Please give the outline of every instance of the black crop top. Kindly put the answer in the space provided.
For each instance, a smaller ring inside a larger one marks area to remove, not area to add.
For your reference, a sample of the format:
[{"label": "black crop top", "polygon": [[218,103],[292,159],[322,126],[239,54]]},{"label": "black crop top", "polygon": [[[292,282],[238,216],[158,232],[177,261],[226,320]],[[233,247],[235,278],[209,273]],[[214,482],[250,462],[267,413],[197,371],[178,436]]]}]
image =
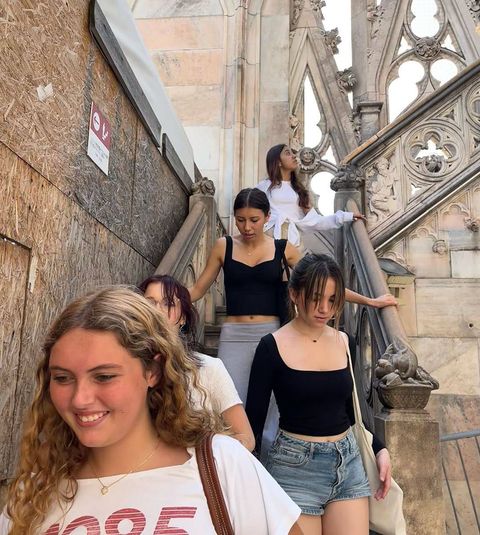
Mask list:
[{"label": "black crop top", "polygon": [[[341,434],[355,423],[352,393],[353,383],[349,367],[328,371],[314,371],[296,370],[287,366],[280,355],[276,342],[271,333],[262,338],[257,347],[251,370],[246,407],[246,411],[256,439],[256,452],[260,451],[262,435],[270,399],[273,390],[280,414],[280,428],[288,432],[312,436],[331,436]],[[374,435],[373,448],[375,453],[385,447]]]},{"label": "black crop top", "polygon": [[275,240],[275,251],[274,258],[260,263],[253,267],[232,259],[233,242],[231,236],[226,236],[226,248],[223,269],[226,300],[227,315],[235,316],[242,315],[255,315],[278,316],[277,305],[279,285],[282,279],[282,259],[286,245],[286,240]]}]

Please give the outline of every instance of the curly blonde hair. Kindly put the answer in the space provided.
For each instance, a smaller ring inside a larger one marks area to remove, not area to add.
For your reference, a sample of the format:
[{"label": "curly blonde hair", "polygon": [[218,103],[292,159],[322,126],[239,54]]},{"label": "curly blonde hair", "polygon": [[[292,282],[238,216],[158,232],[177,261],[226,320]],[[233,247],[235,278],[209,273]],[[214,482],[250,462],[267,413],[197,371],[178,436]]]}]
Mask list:
[{"label": "curly blonde hair", "polygon": [[[161,440],[168,444],[183,447],[194,447],[210,432],[222,432],[224,428],[219,417],[204,409],[205,391],[199,386],[196,364],[186,353],[182,343],[176,333],[169,326],[162,313],[158,311],[143,297],[130,288],[117,286],[104,288],[72,301],[54,322],[47,335],[43,348],[44,356],[37,370],[37,388],[25,427],[21,445],[20,461],[16,476],[10,485],[7,506],[7,512],[12,524],[8,535],[33,535],[41,525],[54,502],[66,505],[73,503],[77,490],[76,473],[87,459],[88,449],[81,444],[71,429],[58,414],[50,398],[49,387],[50,380],[49,361],[52,347],[65,334],[75,328],[113,333],[119,342],[133,357],[141,360],[145,371],[152,371],[158,379],[157,384],[147,394],[148,405],[153,424]],[[197,410],[193,406],[190,394],[193,388],[200,389],[203,399],[202,408]]]}]

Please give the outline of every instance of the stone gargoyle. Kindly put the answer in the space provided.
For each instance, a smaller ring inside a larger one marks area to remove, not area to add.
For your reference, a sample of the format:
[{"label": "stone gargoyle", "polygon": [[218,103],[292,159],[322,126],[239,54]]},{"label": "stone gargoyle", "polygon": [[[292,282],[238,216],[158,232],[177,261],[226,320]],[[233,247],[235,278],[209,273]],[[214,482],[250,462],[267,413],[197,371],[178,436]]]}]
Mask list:
[{"label": "stone gargoyle", "polygon": [[213,196],[215,193],[215,189],[214,182],[206,177],[204,177],[192,184],[192,195],[202,195]]},{"label": "stone gargoyle", "polygon": [[439,382],[431,376],[426,370],[419,366],[417,356],[413,350],[405,341],[398,337],[394,337],[393,341],[387,348],[381,359],[378,360],[375,370],[375,375],[377,379],[377,386],[384,388],[391,388],[403,385],[423,385],[430,386],[431,390],[439,389]]}]

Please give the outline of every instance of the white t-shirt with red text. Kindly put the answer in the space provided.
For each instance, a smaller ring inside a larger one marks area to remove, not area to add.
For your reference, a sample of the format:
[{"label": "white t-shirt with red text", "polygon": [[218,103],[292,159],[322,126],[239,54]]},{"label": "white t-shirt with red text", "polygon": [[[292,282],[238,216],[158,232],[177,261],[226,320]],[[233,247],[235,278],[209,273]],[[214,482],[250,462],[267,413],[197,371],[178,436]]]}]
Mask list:
[{"label": "white t-shirt with red text", "polygon": [[[72,505],[65,513],[57,506],[48,515],[38,535],[215,535],[198,470],[195,453],[190,449],[191,458],[183,465],[149,470],[130,474],[116,484],[112,485],[105,496],[100,493],[100,482],[96,479],[78,480],[78,491]],[[235,535],[286,535],[300,515],[300,509],[291,500],[256,459],[237,441],[227,436],[215,435],[213,442],[213,450],[220,481]],[[8,535],[8,519],[3,514],[0,518],[0,535]],[[107,486],[120,476],[113,476],[101,479]]]}]

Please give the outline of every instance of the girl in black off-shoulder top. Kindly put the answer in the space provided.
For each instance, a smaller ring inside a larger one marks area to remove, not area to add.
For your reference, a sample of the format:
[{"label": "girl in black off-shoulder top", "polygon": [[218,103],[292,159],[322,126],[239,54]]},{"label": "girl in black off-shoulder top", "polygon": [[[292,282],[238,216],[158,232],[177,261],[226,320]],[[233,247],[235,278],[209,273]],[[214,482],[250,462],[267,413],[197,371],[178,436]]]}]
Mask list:
[{"label": "girl in black off-shoulder top", "polygon": [[[353,382],[348,359],[348,336],[327,324],[335,317],[336,328],[344,302],[344,284],[341,272],[334,260],[327,256],[310,254],[301,259],[292,272],[289,284],[290,297],[296,308],[296,317],[279,330],[262,338],[255,353],[250,376],[246,409],[256,440],[256,452],[260,451],[262,433],[271,393],[274,392],[280,415],[280,430],[268,456],[266,468],[302,510],[299,524],[305,535],[368,535],[368,498],[371,492],[351,427],[355,422],[353,407]],[[374,437],[373,448],[376,455],[381,484],[375,494],[377,500],[385,497],[390,487],[391,467],[388,451],[378,438]]]}]

